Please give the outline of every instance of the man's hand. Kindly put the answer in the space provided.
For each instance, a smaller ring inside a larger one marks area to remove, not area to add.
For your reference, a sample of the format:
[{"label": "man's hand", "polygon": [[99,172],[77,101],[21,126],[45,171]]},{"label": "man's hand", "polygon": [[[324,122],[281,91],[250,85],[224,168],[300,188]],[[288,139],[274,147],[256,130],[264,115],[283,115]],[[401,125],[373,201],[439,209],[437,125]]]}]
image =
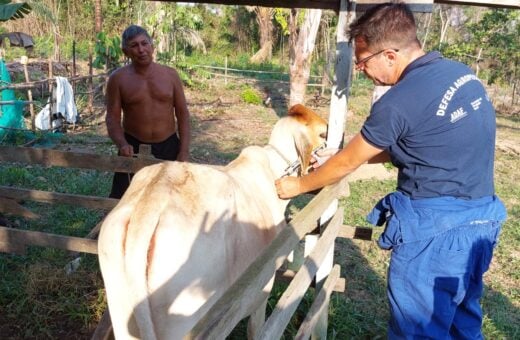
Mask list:
[{"label": "man's hand", "polygon": [[127,143],[119,148],[119,155],[122,156],[128,157],[132,157],[134,153],[133,151],[133,147]]},{"label": "man's hand", "polygon": [[179,152],[177,156],[176,160],[180,162],[185,162],[189,161],[189,152],[187,151],[179,151]]},{"label": "man's hand", "polygon": [[279,198],[284,199],[288,199],[296,196],[301,193],[300,188],[300,179],[297,177],[283,177],[275,180],[275,184],[276,188]]},{"label": "man's hand", "polygon": [[331,157],[336,154],[339,150],[340,149],[334,148],[325,148],[327,149],[320,150],[313,154],[310,162],[313,168],[315,169],[322,165],[324,163]]}]

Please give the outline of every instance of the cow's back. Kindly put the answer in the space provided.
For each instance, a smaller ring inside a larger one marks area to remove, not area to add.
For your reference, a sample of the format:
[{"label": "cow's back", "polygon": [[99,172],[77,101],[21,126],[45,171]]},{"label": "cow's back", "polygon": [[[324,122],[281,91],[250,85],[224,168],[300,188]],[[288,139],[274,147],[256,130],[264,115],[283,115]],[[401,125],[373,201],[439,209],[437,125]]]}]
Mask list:
[{"label": "cow's back", "polygon": [[[269,195],[276,195],[272,188],[265,185],[274,181],[265,162],[255,162],[255,166],[251,168],[247,152],[224,169],[188,163],[166,162],[145,168],[136,174],[131,185],[116,208],[106,218],[100,237],[100,259],[115,331],[125,332],[134,322],[128,322],[138,304],[138,317],[145,327],[153,327],[155,335],[162,339],[180,338],[193,327],[211,306],[275,236],[274,218],[283,219],[283,213],[273,214]],[[250,156],[262,158],[258,150],[249,150]],[[150,318],[146,322],[146,313],[150,313]],[[125,291],[126,286],[132,291]]]}]

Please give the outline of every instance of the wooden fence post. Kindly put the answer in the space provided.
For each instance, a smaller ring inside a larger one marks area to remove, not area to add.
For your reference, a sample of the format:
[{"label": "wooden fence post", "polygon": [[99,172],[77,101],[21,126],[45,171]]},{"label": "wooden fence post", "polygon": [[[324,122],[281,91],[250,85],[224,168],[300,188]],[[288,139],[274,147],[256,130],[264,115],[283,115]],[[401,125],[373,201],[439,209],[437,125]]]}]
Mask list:
[{"label": "wooden fence post", "polygon": [[228,57],[226,54],[225,59],[225,79],[224,77],[225,81],[225,85],[227,85],[227,75],[228,61]]},{"label": "wooden fence post", "polygon": [[53,79],[52,81],[53,75],[53,64],[52,57],[50,57],[48,61],[48,68],[49,68],[48,72],[49,100],[49,126],[51,132],[52,130],[52,116],[54,112],[53,97]]},{"label": "wooden fence post", "polygon": [[[355,15],[355,2],[351,2],[347,0],[341,0],[340,9],[338,16],[335,79],[332,89],[330,105],[330,111],[327,140],[327,147],[332,148],[340,148],[343,143],[347,111],[347,103],[351,79],[352,61],[352,46],[346,33],[349,22],[349,19],[353,19]],[[329,304],[326,300],[317,319],[311,339],[326,339],[327,335]],[[326,258],[316,274],[316,289],[321,290],[323,286],[325,279],[332,270],[333,264],[334,245],[332,245]],[[332,217],[338,208],[338,201],[336,198],[325,211],[320,219],[320,228]],[[309,238],[318,236],[310,234]]]},{"label": "wooden fence post", "polygon": [[[31,130],[34,131],[35,129],[35,114],[33,101],[32,90],[28,88],[27,93],[28,97],[28,101],[30,102],[29,106],[31,117]],[[21,63],[23,66],[25,78],[26,82],[30,82],[27,65],[28,61],[28,57],[26,56],[22,56],[21,59]]]},{"label": "wooden fence post", "polygon": [[89,63],[88,61],[89,69],[89,76],[90,76],[88,80],[88,107],[87,109],[90,114],[93,112],[93,104],[94,100],[93,87],[93,78],[92,80],[93,72],[93,60],[91,47],[89,47]]}]

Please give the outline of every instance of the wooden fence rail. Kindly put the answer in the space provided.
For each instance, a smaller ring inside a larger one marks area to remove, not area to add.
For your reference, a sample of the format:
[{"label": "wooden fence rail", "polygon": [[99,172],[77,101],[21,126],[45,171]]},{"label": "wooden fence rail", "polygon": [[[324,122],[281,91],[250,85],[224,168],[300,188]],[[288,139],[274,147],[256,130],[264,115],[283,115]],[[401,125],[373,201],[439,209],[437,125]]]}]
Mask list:
[{"label": "wooden fence rail", "polygon": [[[11,89],[33,89],[45,85],[56,83],[55,78],[48,78],[35,81],[28,81],[24,83],[20,83],[5,85],[0,86],[0,90]],[[108,76],[105,72],[101,74],[82,76],[67,77],[68,82],[74,82],[83,80],[87,80],[89,81],[94,78],[105,78]]]},{"label": "wooden fence rail", "polygon": [[92,240],[83,238],[59,235],[42,232],[23,230],[19,230],[0,226],[0,251],[18,254],[21,255],[25,254],[27,246],[35,246],[50,247],[93,254],[97,254],[97,240]]},{"label": "wooden fence rail", "polygon": [[52,166],[74,168],[90,169],[102,171],[121,172],[129,172],[134,173],[143,167],[161,162],[160,160],[142,155],[144,157],[136,157],[132,158],[119,156],[101,155],[86,153],[81,153],[62,151],[49,149],[26,147],[0,146],[0,162],[9,162],[31,164],[36,164],[44,166]]},{"label": "wooden fence rail", "polygon": [[[149,156],[149,150],[145,150],[140,154],[141,158],[131,158],[118,156],[100,155],[45,149],[25,147],[0,146],[0,162],[62,167],[90,169],[99,171],[122,172],[127,173],[136,172],[143,167],[157,163],[162,161]],[[0,212],[22,216],[28,219],[35,219],[40,217],[16,202],[22,200],[29,200],[47,203],[53,203],[68,204],[93,209],[110,210],[117,204],[118,200],[104,197],[70,194],[36,190],[5,186],[0,186]],[[0,234],[0,251],[21,254],[25,253],[27,246],[33,246],[53,247],[76,252],[83,252],[97,254],[97,241],[88,238],[83,238],[2,227]]]},{"label": "wooden fence rail", "polygon": [[92,209],[110,210],[120,201],[116,199],[94,196],[81,195],[71,194],[67,194],[29,189],[25,189],[5,186],[0,186],[0,197],[2,197],[14,200],[28,200],[47,203],[58,203],[84,207]]}]

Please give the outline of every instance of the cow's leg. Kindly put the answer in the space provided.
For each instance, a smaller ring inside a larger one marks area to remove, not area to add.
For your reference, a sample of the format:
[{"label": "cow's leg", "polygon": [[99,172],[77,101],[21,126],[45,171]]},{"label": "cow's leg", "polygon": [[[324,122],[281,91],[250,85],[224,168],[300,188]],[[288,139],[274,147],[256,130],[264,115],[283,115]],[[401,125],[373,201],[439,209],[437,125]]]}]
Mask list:
[{"label": "cow's leg", "polygon": [[247,329],[248,335],[248,339],[251,340],[255,338],[255,336],[259,331],[263,325],[265,321],[266,308],[267,304],[267,297],[260,304],[253,312],[250,316],[248,323],[248,327]]}]

